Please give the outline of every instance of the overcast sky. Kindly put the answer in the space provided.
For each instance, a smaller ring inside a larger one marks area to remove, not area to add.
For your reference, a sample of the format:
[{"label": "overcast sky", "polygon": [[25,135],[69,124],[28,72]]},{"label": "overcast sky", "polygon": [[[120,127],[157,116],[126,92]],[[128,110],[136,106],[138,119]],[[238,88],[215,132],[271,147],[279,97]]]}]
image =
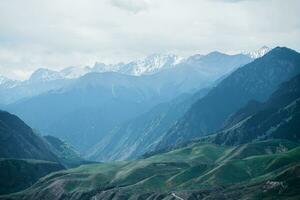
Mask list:
[{"label": "overcast sky", "polygon": [[0,74],[11,78],[24,79],[34,70],[41,67],[46,67],[52,69],[61,69],[68,66],[79,66],[92,65],[97,61],[108,63],[113,63],[135,59],[154,53],[173,53],[185,56],[197,53],[206,53],[214,50],[218,50],[227,53],[234,53],[246,50],[253,50],[265,45],[272,47],[279,46],[286,46],[300,51],[300,0],[294,0],[25,0],[0,0]]}]

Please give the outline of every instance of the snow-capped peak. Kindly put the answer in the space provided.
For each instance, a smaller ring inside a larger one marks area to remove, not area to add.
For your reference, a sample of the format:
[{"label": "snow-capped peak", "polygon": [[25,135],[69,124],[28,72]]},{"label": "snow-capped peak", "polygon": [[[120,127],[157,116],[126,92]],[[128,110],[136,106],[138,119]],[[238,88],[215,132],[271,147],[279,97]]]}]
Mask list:
[{"label": "snow-capped peak", "polygon": [[1,76],[0,74],[0,87],[3,88],[12,88],[18,85],[19,81],[13,80],[8,78],[4,76]]},{"label": "snow-capped peak", "polygon": [[264,46],[259,49],[258,50],[246,53],[245,54],[254,59],[260,58],[261,57],[268,53],[271,49],[268,47],[266,46]]},{"label": "snow-capped peak", "polygon": [[92,69],[89,67],[88,66],[84,67],[76,67],[73,66],[65,68],[60,71],[59,72],[60,76],[64,78],[70,79],[77,78],[86,74],[87,73],[89,73]]},{"label": "snow-capped peak", "polygon": [[112,65],[113,64],[108,65],[100,62],[96,62],[94,65],[93,69],[92,67],[91,70],[93,72],[115,72],[119,71],[120,67],[120,66],[124,65],[123,63]]},{"label": "snow-capped peak", "polygon": [[41,68],[37,69],[37,70],[33,72],[29,79],[31,81],[50,81],[54,80],[63,79],[63,77],[59,72],[52,70],[44,68]]},{"label": "snow-capped peak", "polygon": [[181,62],[182,62],[183,58],[172,54],[153,54],[143,59],[139,59],[128,63],[109,64],[105,64],[100,62],[96,62],[93,67],[68,67],[59,71],[56,71],[44,68],[41,68],[34,71],[29,79],[31,81],[40,81],[44,82],[47,81],[51,81],[61,79],[72,79],[80,77],[88,73],[93,72],[117,72],[132,75],[138,76],[148,74],[153,74],[165,69],[173,67]]},{"label": "snow-capped peak", "polygon": [[165,69],[173,67],[178,64],[184,59],[173,54],[153,54],[143,59],[140,59],[129,63],[125,65],[119,70],[123,73],[124,73],[137,76],[148,74],[152,74]]},{"label": "snow-capped peak", "polygon": [[8,77],[2,76],[0,74],[0,85],[4,84],[5,83],[11,79],[6,78]]}]

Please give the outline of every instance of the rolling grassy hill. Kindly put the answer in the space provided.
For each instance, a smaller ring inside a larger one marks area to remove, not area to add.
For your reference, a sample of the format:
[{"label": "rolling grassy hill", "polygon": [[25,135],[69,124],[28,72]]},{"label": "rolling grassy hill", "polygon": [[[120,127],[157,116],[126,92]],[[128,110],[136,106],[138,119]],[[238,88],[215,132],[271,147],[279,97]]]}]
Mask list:
[{"label": "rolling grassy hill", "polygon": [[[21,192],[1,197],[0,199],[120,199],[170,199],[173,192],[186,198],[197,199],[201,195],[206,198],[212,198],[216,195],[231,195],[238,197],[248,196],[273,194],[274,192],[284,196],[292,196],[299,195],[295,188],[299,182],[299,176],[294,176],[299,173],[300,153],[300,149],[299,144],[283,140],[268,140],[270,141],[259,142],[243,145],[236,147],[228,147],[205,143],[195,143],[188,146],[165,153],[155,155],[151,157],[134,161],[125,161],[86,165],[67,170],[56,172],[44,177],[31,187]],[[242,189],[236,190],[235,189],[244,186],[245,193],[239,194]],[[280,193],[272,190],[276,187],[282,187]],[[262,192],[256,194],[248,191],[258,190]]]}]

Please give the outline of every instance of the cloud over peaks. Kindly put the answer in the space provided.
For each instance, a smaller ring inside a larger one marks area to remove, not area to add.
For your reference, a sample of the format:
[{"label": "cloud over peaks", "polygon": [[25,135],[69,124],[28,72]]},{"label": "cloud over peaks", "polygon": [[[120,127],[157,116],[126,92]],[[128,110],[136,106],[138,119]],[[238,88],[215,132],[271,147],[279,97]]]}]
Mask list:
[{"label": "cloud over peaks", "polygon": [[150,4],[149,0],[110,0],[111,4],[114,6],[119,8],[130,12],[137,13],[142,11],[148,9]]}]

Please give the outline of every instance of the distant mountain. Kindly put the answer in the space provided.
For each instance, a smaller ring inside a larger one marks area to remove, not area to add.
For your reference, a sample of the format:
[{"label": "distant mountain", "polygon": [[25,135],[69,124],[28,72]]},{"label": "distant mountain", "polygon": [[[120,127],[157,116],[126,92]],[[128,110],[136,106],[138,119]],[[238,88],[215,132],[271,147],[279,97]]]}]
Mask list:
[{"label": "distant mountain", "polygon": [[[153,75],[164,71],[168,71],[172,73],[178,81],[189,81],[197,85],[201,84],[204,80],[208,83],[221,76],[253,60],[249,57],[241,54],[232,56],[230,55],[216,56],[215,61],[205,60],[207,56],[201,56],[204,60],[203,61],[192,58],[195,57],[201,57],[198,55],[192,56],[191,59],[183,59],[175,55],[169,54],[154,54],[145,58],[127,63],[109,64],[97,63],[92,67],[68,67],[59,71],[51,70],[43,68],[37,69],[28,80],[20,81],[15,81],[9,80],[4,77],[0,78],[0,104],[10,104],[25,98],[30,98],[53,90],[57,90],[63,88],[71,82],[89,73],[96,73],[115,72],[134,76]],[[201,83],[195,83],[194,78],[200,79]],[[196,75],[191,74],[187,74],[196,72]]]},{"label": "distant mountain", "polygon": [[132,76],[124,75],[116,73],[91,73],[75,80],[68,86],[61,90],[51,92],[25,100],[9,106],[8,109],[16,113],[23,118],[33,127],[35,127],[45,134],[49,134],[60,137],[81,150],[90,147],[92,143],[100,141],[104,134],[111,128],[118,124],[135,117],[156,104],[169,99],[176,95],[175,90],[175,86],[162,88],[160,93],[159,89],[161,83],[152,79],[147,80]]},{"label": "distant mountain", "polygon": [[127,63],[110,64],[106,64],[98,62],[92,67],[68,67],[59,71],[56,71],[43,68],[40,68],[33,72],[29,80],[34,81],[50,81],[62,79],[71,79],[78,78],[88,73],[92,73],[97,72],[97,73],[108,72],[116,72],[131,75],[137,76],[153,74],[165,69],[171,68],[180,63],[183,59],[175,55],[169,54],[153,54],[142,59],[138,59],[138,60]]},{"label": "distant mountain", "polygon": [[142,75],[153,74],[166,69],[171,68],[180,63],[184,60],[181,58],[175,55],[171,54],[165,54],[167,55],[159,54],[153,54],[143,59],[141,59],[122,65],[118,71],[119,72],[132,75],[138,76]]},{"label": "distant mountain", "polygon": [[[49,74],[48,70],[44,71],[48,73],[44,73],[41,71],[29,79],[24,81],[16,81],[8,82],[5,84],[0,85],[0,104],[2,104],[6,105],[15,102],[41,94],[52,90],[56,90],[61,88],[65,86],[70,82],[73,80],[59,78],[59,79],[54,78],[57,77],[55,74],[51,77],[47,77],[45,74]],[[41,77],[36,76],[39,74],[42,74]]]},{"label": "distant mountain", "polygon": [[[62,87],[31,97],[7,106],[6,109],[22,117],[29,125],[38,129],[43,133],[49,135],[57,136],[71,144],[82,153],[101,141],[113,128],[146,112],[158,104],[169,101],[185,93],[192,93],[202,88],[209,87],[216,80],[233,69],[237,68],[252,60],[244,55],[238,55],[232,56],[224,54],[212,54],[202,60],[189,60],[187,64],[182,63],[170,68],[165,69],[152,75],[134,76],[114,72],[96,73],[89,73],[76,79],[50,81],[49,83],[58,83],[58,81],[64,81]],[[37,88],[43,84],[35,84],[33,88]]]},{"label": "distant mountain", "polygon": [[0,76],[0,90],[3,89],[16,87],[20,82],[15,80],[10,79],[4,76]]},{"label": "distant mountain", "polygon": [[52,70],[41,68],[33,72],[29,79],[29,81],[36,82],[43,82],[57,80],[65,78],[58,72],[53,70]]},{"label": "distant mountain", "polygon": [[[35,80],[47,81],[61,79],[65,78],[67,79],[71,79],[80,77],[88,73],[99,72],[97,73],[110,72],[116,72],[129,75],[138,76],[155,74],[164,70],[172,68],[178,65],[182,66],[189,65],[194,65],[196,64],[202,68],[204,73],[212,72],[220,67],[219,71],[224,71],[226,67],[227,72],[237,67],[250,62],[251,58],[247,55],[238,54],[236,55],[228,55],[218,52],[213,52],[206,55],[194,55],[186,59],[172,54],[153,54],[142,59],[140,59],[127,63],[110,64],[106,64],[99,62],[95,63],[94,67],[70,67],[57,71],[40,68],[33,73],[30,79]],[[223,63],[226,66],[222,66]]]},{"label": "distant mountain", "polygon": [[92,160],[102,161],[134,159],[139,157],[148,151],[154,150],[157,144],[161,139],[165,133],[187,110],[192,104],[194,102],[202,97],[207,93],[209,89],[203,89],[195,94],[185,94],[169,102],[160,104],[156,106],[149,111],[113,129],[97,144],[87,151],[86,157]]},{"label": "distant mountain", "polygon": [[163,148],[197,138],[214,132],[220,129],[225,125],[225,121],[234,113],[241,108],[246,105],[249,100],[253,100],[264,101],[277,89],[278,85],[296,75],[300,73],[300,54],[290,49],[282,47],[277,47],[264,56],[238,69],[222,81],[203,98],[195,103],[184,116],[184,117],[175,124],[164,137],[158,146],[157,149]]},{"label": "distant mountain", "polygon": [[268,52],[272,49],[266,46],[264,46],[259,49],[255,51],[249,52],[245,52],[244,54],[254,59],[260,58],[261,57],[268,53]]},{"label": "distant mountain", "polygon": [[0,85],[1,85],[7,82],[9,79],[3,76],[0,76]]},{"label": "distant mountain", "polygon": [[67,79],[72,79],[80,77],[90,72],[91,70],[91,68],[87,66],[88,67],[76,67],[73,66],[65,68],[60,71],[59,70],[59,74],[63,77]]},{"label": "distant mountain", "polygon": [[300,75],[298,75],[289,81],[282,84],[271,96],[265,103],[249,103],[230,118],[228,122],[227,128],[214,136],[212,141],[219,144],[236,145],[250,142],[256,140],[262,140],[272,138],[277,138],[286,139],[294,141],[300,141],[300,132],[299,134],[300,126]]},{"label": "distant mountain", "polygon": [[47,143],[34,133],[32,129],[16,116],[4,111],[0,111],[0,158],[12,158],[31,159],[44,160],[58,162],[58,159],[54,153],[50,149]]}]

